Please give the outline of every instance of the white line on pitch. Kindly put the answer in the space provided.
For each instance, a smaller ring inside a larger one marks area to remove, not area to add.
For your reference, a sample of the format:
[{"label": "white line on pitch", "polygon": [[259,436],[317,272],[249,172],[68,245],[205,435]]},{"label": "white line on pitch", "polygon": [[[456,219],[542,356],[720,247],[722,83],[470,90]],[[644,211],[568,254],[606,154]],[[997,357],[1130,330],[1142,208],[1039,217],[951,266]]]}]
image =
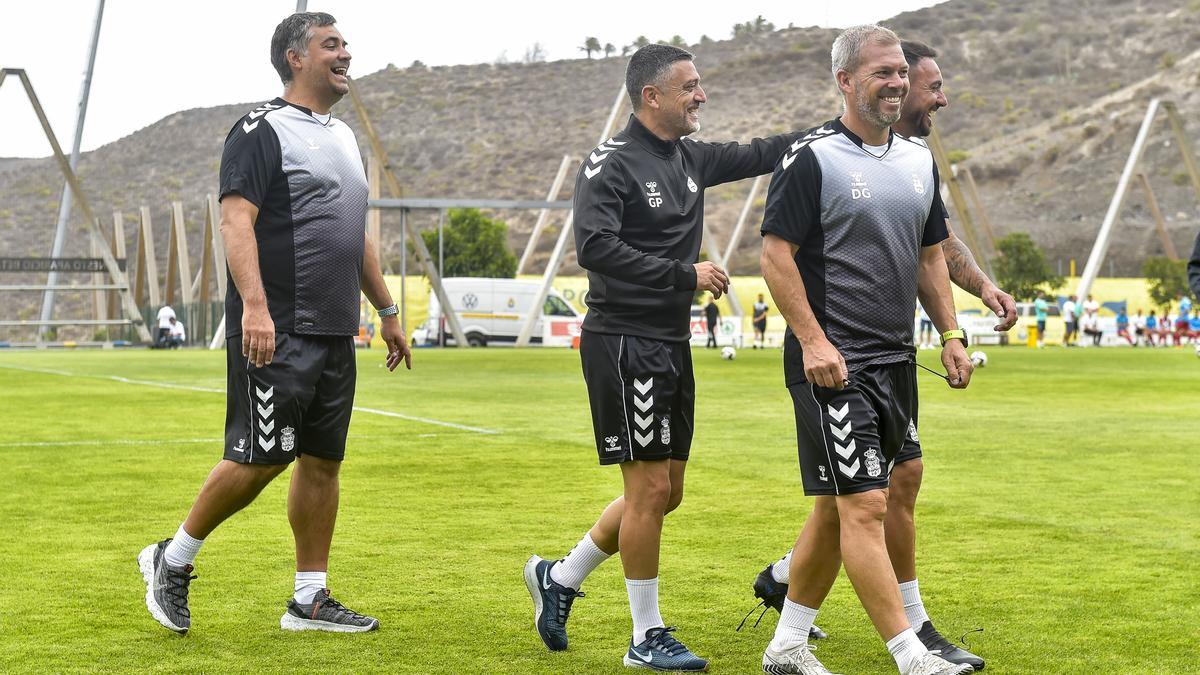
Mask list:
[{"label": "white line on pitch", "polygon": [[[139,380],[109,375],[100,375],[80,374],[59,370],[35,368],[5,364],[0,364],[0,368],[4,368],[35,373],[57,375],[71,377],[83,377],[121,382],[128,384],[211,393],[226,394],[225,390],[213,388],[179,384],[159,381]],[[354,406],[353,411],[401,419],[428,424],[441,426],[484,434],[499,434],[499,431],[416,416],[384,410]]]}]

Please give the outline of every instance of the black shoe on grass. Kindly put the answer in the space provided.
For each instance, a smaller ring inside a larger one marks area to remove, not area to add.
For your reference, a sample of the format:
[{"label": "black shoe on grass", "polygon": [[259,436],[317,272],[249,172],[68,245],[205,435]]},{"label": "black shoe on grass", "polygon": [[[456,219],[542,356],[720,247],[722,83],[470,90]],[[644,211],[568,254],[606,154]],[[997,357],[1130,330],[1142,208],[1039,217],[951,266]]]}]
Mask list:
[{"label": "black shoe on grass", "polygon": [[916,633],[921,642],[931,651],[939,653],[942,659],[954,664],[971,665],[976,672],[984,670],[985,663],[983,659],[961,647],[950,642],[935,629],[931,621],[925,621]]},{"label": "black shoe on grass", "polygon": [[312,603],[300,604],[293,599],[289,601],[287,610],[280,620],[280,626],[282,630],[297,631],[314,630],[332,632],[366,632],[375,630],[380,626],[377,619],[354,612],[332,598],[328,589],[320,589],[313,598]]},{"label": "black shoe on grass", "polygon": [[[753,584],[754,596],[761,601],[758,607],[764,607],[763,614],[765,614],[767,608],[772,608],[781,613],[783,608],[788,589],[788,584],[775,581],[773,574],[773,563],[758,574]],[[829,635],[814,624],[810,629],[809,639],[826,639]],[[761,620],[762,614],[754,625],[757,626]],[[739,631],[746,619],[738,627]]]}]

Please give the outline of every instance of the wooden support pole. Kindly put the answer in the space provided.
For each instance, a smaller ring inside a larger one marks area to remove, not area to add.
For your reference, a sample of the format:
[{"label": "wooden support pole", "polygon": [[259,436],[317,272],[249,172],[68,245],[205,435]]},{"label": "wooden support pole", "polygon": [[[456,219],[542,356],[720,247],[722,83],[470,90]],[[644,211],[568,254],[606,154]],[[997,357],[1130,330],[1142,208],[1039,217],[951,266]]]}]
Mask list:
[{"label": "wooden support pole", "polygon": [[[111,244],[111,252],[116,260],[126,260],[126,249],[125,234],[123,222],[123,213],[119,210],[113,210],[113,234]],[[118,291],[108,291],[108,316],[113,317],[117,316],[119,312],[120,301]],[[126,261],[126,274],[128,271],[128,261]]]},{"label": "wooden support pole", "polygon": [[[67,158],[63,153],[47,117],[27,75],[23,69],[6,69],[0,70],[0,84],[3,84],[6,75],[10,73],[18,76],[20,80],[53,151],[55,159],[71,190],[75,204],[83,214],[85,224],[91,234],[99,238],[104,244],[108,243],[102,232],[96,229],[96,217],[74,171]],[[140,338],[147,342],[151,340],[150,334],[129,291],[121,291],[122,305],[126,317],[138,332]],[[118,267],[108,245],[100,247],[100,253],[113,284],[128,289],[128,282],[125,275]]]},{"label": "wooden support pole", "polygon": [[175,300],[172,286],[177,283],[181,301],[185,306],[193,303],[192,281],[182,201],[173,201],[172,205],[169,250],[169,259],[167,279],[167,304],[173,304]]},{"label": "wooden support pole", "polygon": [[[367,215],[367,236],[374,244],[381,271],[384,267],[383,262],[385,258],[382,247],[381,232],[381,210],[377,208],[368,208]],[[367,156],[368,196],[372,200],[380,198],[381,194],[381,182],[379,162],[373,154]]]},{"label": "wooden support pole", "polygon": [[938,167],[940,179],[948,187],[954,207],[959,217],[958,222],[953,225],[956,232],[961,232],[964,240],[972,251],[981,269],[990,277],[992,276],[989,258],[982,249],[977,238],[973,221],[960,185],[955,175],[936,128],[934,128],[927,140]]},{"label": "wooden support pole", "polygon": [[214,272],[217,284],[217,300],[224,302],[226,296],[228,279],[226,267],[226,261],[222,235],[220,227],[221,217],[220,203],[215,195],[209,193],[206,198],[206,217],[212,225],[212,240],[211,247],[213,259]]},{"label": "wooden support pole", "polygon": [[[104,320],[108,319],[108,310],[106,298],[107,292],[101,289],[93,290],[93,309],[94,319],[99,320]],[[102,242],[93,234],[89,239],[92,258],[100,258],[100,249],[108,243]],[[96,272],[91,275],[91,285],[96,286],[104,285],[104,274]],[[97,220],[95,231],[100,231],[100,224]]]},{"label": "wooden support pole", "polygon": [[1184,129],[1183,124],[1174,102],[1167,101],[1162,104],[1166,110],[1171,128],[1182,155],[1186,169],[1188,173],[1198,200],[1200,200],[1200,175],[1190,141]]},{"label": "wooden support pole", "polygon": [[[457,315],[445,291],[440,275],[432,261],[422,238],[416,228],[405,228],[415,251],[418,262],[429,280],[455,338],[456,345],[464,347],[468,344]],[[382,173],[393,196],[397,198],[403,197],[403,191],[381,142],[373,127],[368,113],[359,96],[355,82],[350,80],[349,89],[354,107],[359,120],[367,136],[372,152],[379,161]],[[401,247],[403,252],[404,239],[401,239]]]},{"label": "wooden support pole", "polygon": [[1167,257],[1171,260],[1176,261],[1180,259],[1174,244],[1167,231],[1164,219],[1159,207],[1156,197],[1148,180],[1144,173],[1138,172],[1137,177],[1146,195],[1148,205],[1155,223],[1156,231]]},{"label": "wooden support pole", "polygon": [[994,230],[987,212],[981,200],[975,180],[969,167],[963,167],[963,171],[966,179],[965,182],[974,208],[976,213],[979,217],[982,225],[985,237],[989,245],[991,255],[996,255],[998,251]]},{"label": "wooden support pole", "polygon": [[[530,262],[538,241],[548,221],[550,209],[541,209],[530,236],[518,264],[516,271],[517,276],[522,274]],[[571,159],[570,155],[564,154],[555,177],[547,194],[546,201],[555,201],[570,167]]]},{"label": "wooden support pole", "polygon": [[139,210],[140,222],[138,245],[138,267],[134,287],[134,293],[139,306],[148,301],[154,311],[162,306],[160,293],[157,264],[154,245],[151,214],[149,207],[142,205]]}]

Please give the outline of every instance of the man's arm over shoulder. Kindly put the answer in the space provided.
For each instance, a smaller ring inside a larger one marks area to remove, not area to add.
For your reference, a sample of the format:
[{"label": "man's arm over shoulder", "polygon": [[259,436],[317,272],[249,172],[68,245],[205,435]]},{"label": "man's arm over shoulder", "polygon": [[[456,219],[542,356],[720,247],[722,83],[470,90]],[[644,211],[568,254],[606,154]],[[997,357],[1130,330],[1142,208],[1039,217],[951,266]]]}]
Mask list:
[{"label": "man's arm over shoulder", "polygon": [[800,139],[806,133],[801,130],[763,138],[755,138],[748,145],[735,142],[715,143],[685,140],[697,154],[697,160],[701,167],[703,184],[707,187],[765,174],[771,172],[786,149]]},{"label": "man's arm over shoulder", "polygon": [[620,238],[624,208],[625,178],[617,158],[609,158],[597,172],[585,162],[581,167],[575,184],[573,222],[577,256],[580,265],[587,270],[627,282],[653,288],[673,288],[677,290],[691,290],[696,288],[697,276],[693,265],[680,261],[649,255],[632,247]]}]

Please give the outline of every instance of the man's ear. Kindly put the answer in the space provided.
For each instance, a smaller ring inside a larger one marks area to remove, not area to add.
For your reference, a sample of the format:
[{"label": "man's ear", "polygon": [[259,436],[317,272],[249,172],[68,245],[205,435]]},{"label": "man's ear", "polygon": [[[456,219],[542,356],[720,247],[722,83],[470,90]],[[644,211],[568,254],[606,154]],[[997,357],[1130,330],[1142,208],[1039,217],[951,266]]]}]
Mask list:
[{"label": "man's ear", "polygon": [[301,59],[301,55],[294,49],[289,48],[286,52],[286,59],[290,67],[294,70],[302,70]]},{"label": "man's ear", "polygon": [[643,107],[647,106],[656,109],[661,108],[661,103],[659,99],[659,92],[655,86],[648,84],[643,87],[641,92]]}]

